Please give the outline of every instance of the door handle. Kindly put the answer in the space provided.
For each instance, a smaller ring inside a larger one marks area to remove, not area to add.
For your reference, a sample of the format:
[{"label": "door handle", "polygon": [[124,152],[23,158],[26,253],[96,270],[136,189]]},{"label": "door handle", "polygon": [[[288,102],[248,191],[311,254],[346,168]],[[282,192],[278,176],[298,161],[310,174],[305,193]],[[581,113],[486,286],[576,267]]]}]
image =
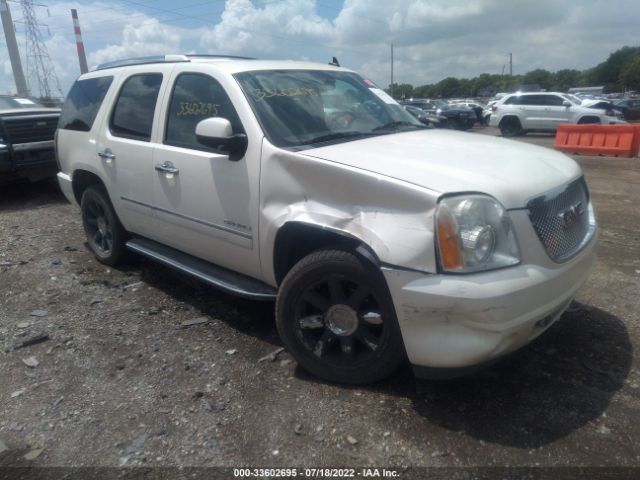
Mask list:
[{"label": "door handle", "polygon": [[103,152],[99,152],[98,155],[101,158],[107,162],[105,163],[110,163],[114,160],[116,159],[115,153],[114,155],[111,150],[107,148]]},{"label": "door handle", "polygon": [[179,173],[179,169],[169,162],[166,162],[162,164],[156,164],[154,168],[155,168],[156,171],[169,174],[177,174]]}]

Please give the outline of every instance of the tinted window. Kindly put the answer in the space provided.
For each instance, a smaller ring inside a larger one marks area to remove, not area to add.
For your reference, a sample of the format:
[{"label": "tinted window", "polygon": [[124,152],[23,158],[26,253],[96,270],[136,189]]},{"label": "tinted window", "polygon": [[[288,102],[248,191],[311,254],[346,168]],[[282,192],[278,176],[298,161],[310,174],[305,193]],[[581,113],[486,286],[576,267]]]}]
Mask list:
[{"label": "tinted window", "polygon": [[524,95],[520,97],[520,104],[523,105],[548,106],[562,106],[564,99],[561,97],[554,95],[546,95],[540,94],[538,95]]},{"label": "tinted window", "polygon": [[160,86],[162,82],[162,74],[145,74],[133,76],[126,80],[121,90],[113,112],[110,128],[114,135],[140,140],[149,141],[150,139],[154,113]]},{"label": "tinted window", "polygon": [[506,105],[514,105],[519,104],[520,97],[518,96],[512,96],[508,98],[504,101],[505,106]]},{"label": "tinted window", "polygon": [[222,86],[214,79],[208,76],[200,74],[182,74],[177,78],[173,91],[167,121],[165,143],[171,145],[210,150],[198,142],[195,135],[195,127],[201,120],[211,117],[220,117],[228,119],[231,123],[234,133],[243,133],[243,129],[238,116],[230,100]]},{"label": "tinted window", "polygon": [[108,76],[76,81],[72,87],[67,97],[63,106],[58,126],[63,129],[82,131],[90,131],[98,111],[113,79],[113,76]]},{"label": "tinted window", "polygon": [[522,105],[545,105],[545,104],[541,95],[526,95],[520,97],[520,101],[519,104]]},{"label": "tinted window", "polygon": [[553,106],[563,106],[563,104],[566,100],[563,98],[559,96],[553,95],[546,95],[548,96],[543,96],[545,97],[546,105]]}]

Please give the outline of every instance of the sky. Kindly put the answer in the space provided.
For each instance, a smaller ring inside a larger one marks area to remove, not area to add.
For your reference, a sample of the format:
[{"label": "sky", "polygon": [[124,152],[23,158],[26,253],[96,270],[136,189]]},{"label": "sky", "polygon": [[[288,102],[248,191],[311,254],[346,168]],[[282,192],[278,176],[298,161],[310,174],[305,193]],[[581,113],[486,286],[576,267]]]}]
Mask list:
[{"label": "sky", "polygon": [[[384,87],[390,83],[391,43],[394,47],[394,82],[418,85],[437,82],[449,76],[471,78],[480,74],[508,72],[509,53],[513,53],[513,71],[516,75],[539,67],[553,71],[564,68],[586,69],[604,61],[611,52],[625,45],[640,45],[640,0],[255,0],[112,0],[62,1],[33,0],[42,38],[53,63],[63,96],[68,91],[79,70],[70,8],[78,11],[89,67],[115,59],[171,53],[204,53],[248,56],[257,58],[306,60],[328,63],[334,55],[342,65],[355,70]],[[27,73],[32,52],[26,52],[25,25],[19,0],[8,0],[14,22],[23,65],[34,94],[38,95],[37,80]],[[0,38],[0,93],[16,92],[3,34]]]}]

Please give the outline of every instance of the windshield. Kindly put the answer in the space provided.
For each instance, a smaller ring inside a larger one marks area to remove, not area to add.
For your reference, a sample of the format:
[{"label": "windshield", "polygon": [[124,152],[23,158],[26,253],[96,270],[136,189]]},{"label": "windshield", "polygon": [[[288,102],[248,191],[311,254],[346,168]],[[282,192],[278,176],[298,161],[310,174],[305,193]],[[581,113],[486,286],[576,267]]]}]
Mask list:
[{"label": "windshield", "polygon": [[353,73],[347,72],[312,70],[275,70],[265,71],[242,72],[235,75],[270,141],[278,147],[298,147],[331,141],[336,142],[412,129],[423,129],[423,125],[387,94],[370,82]]},{"label": "windshield", "polygon": [[0,108],[5,109],[30,108],[41,108],[42,105],[33,100],[25,98],[13,97],[0,97]]}]

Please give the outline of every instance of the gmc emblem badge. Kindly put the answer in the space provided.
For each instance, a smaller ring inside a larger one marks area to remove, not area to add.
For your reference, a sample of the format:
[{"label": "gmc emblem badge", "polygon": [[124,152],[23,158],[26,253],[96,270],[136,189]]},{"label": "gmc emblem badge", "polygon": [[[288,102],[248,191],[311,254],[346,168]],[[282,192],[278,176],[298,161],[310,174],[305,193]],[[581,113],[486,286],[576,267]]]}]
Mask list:
[{"label": "gmc emblem badge", "polygon": [[582,202],[578,202],[570,207],[564,211],[558,214],[563,223],[564,229],[569,228],[578,222],[578,221],[584,212]]}]

